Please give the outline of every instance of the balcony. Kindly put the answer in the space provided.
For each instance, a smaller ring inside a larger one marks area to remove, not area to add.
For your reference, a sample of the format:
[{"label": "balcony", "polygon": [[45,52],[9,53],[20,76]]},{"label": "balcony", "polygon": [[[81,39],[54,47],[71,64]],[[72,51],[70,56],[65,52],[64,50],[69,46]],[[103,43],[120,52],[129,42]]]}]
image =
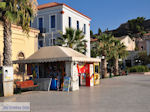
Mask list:
[{"label": "balcony", "polygon": [[42,33],[46,33],[46,28],[39,28],[41,34]]},{"label": "balcony", "polygon": [[38,36],[38,37],[43,38],[41,37],[45,37],[46,29],[47,28],[39,28],[40,32]]}]

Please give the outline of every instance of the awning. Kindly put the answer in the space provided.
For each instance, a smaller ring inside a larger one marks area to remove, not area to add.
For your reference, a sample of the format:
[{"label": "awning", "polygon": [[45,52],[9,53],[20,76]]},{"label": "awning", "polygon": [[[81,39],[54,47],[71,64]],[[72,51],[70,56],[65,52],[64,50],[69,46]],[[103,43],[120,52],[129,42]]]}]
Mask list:
[{"label": "awning", "polygon": [[48,47],[43,47],[36,52],[28,58],[24,60],[17,60],[13,61],[14,64],[18,64],[22,63],[26,64],[33,63],[40,63],[51,62],[66,61],[82,62],[90,62],[88,63],[95,62],[99,62],[102,60],[95,58],[90,58],[72,49],[67,47],[55,46],[52,46]]}]

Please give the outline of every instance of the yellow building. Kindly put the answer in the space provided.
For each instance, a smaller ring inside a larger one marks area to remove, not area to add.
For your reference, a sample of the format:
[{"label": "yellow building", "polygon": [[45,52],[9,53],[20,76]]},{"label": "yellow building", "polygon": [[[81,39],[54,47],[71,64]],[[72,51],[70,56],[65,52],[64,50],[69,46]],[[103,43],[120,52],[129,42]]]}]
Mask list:
[{"label": "yellow building", "polygon": [[[38,40],[37,35],[38,37],[39,30],[38,30],[31,28],[29,34],[30,35],[25,34],[22,30],[20,26],[12,25],[12,60],[14,60],[23,59],[28,57],[34,53],[34,52],[38,50]],[[3,54],[3,27],[1,22],[0,24],[0,66],[2,66]],[[14,66],[15,71],[17,68],[17,66]]]}]

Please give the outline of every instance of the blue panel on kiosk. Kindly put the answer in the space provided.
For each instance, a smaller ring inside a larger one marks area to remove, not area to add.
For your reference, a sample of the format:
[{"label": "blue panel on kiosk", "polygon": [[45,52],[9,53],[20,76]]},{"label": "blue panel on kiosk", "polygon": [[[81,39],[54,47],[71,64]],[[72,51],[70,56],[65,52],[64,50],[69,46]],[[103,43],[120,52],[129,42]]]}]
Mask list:
[{"label": "blue panel on kiosk", "polygon": [[53,90],[57,90],[57,80],[53,79],[52,80],[50,89]]}]

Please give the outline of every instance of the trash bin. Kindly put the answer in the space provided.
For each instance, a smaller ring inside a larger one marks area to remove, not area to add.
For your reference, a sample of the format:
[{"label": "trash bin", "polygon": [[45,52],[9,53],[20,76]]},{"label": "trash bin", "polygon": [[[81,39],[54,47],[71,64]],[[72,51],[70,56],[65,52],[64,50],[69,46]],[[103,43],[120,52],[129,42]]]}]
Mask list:
[{"label": "trash bin", "polygon": [[56,79],[52,79],[51,85],[50,89],[53,90],[57,90],[57,80]]}]

